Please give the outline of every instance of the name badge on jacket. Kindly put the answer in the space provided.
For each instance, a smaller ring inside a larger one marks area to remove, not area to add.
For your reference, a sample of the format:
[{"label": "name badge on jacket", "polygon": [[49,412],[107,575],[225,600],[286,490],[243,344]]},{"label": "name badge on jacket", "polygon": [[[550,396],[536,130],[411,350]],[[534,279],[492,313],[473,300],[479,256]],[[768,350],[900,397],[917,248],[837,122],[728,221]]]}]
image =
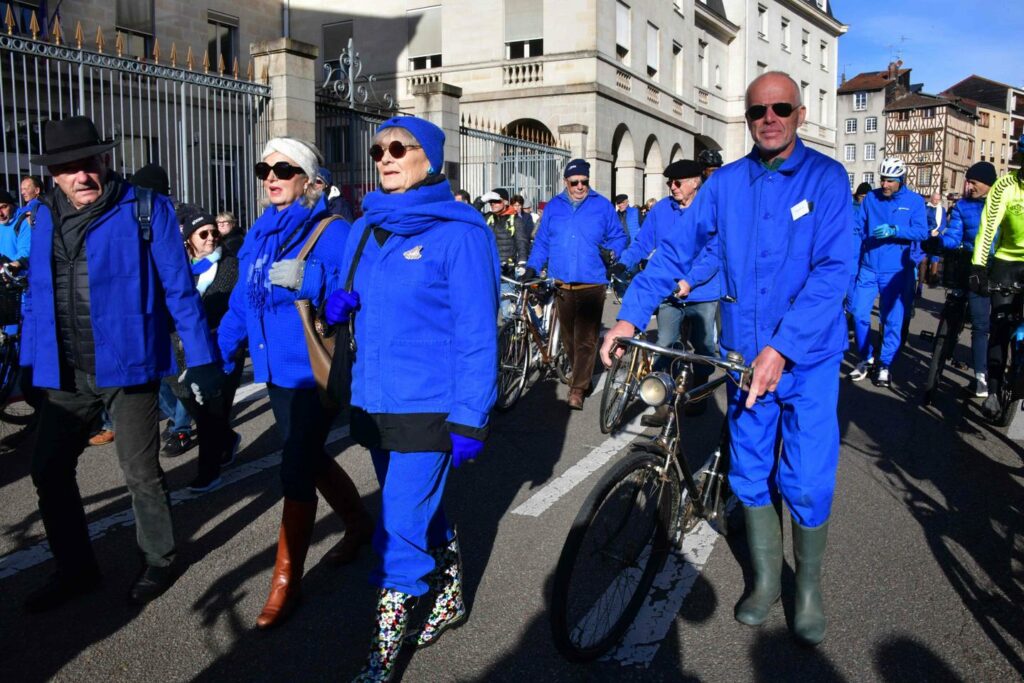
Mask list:
[{"label": "name badge on jacket", "polygon": [[423,245],[418,245],[404,252],[403,253],[404,258],[408,260],[418,260],[422,258]]}]

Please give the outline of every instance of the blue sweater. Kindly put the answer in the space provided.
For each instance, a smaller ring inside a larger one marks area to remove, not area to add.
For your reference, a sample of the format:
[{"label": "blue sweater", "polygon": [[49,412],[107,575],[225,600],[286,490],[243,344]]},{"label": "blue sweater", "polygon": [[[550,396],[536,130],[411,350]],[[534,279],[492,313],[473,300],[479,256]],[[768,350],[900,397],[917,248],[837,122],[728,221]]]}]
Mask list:
[{"label": "blue sweater", "polygon": [[611,251],[617,256],[625,249],[627,239],[614,207],[609,200],[592,190],[575,209],[564,191],[548,202],[527,265],[539,273],[546,265],[550,277],[567,283],[604,284],[608,282],[607,271],[599,251],[602,247]]}]

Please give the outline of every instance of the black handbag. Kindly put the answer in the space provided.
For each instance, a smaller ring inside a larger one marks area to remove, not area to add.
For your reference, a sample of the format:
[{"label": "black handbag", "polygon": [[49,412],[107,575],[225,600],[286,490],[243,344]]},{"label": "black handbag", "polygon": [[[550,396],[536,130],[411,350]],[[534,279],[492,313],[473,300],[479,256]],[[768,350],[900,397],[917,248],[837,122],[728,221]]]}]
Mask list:
[{"label": "black handbag", "polygon": [[[352,367],[355,359],[356,348],[354,333],[354,321],[355,315],[353,311],[346,325],[340,325],[335,334],[335,344],[327,384],[327,395],[335,405],[348,408],[351,398]],[[367,226],[361,236],[354,255],[344,286],[345,291],[351,292],[356,270],[368,238],[372,230],[372,226]]]}]

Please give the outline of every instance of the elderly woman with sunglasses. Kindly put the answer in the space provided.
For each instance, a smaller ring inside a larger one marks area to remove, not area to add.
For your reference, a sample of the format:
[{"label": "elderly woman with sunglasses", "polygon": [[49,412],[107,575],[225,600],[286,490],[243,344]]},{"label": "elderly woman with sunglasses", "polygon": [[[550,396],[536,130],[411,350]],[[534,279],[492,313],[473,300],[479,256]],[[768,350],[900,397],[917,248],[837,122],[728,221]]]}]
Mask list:
[{"label": "elderly woman with sunglasses", "polygon": [[344,243],[350,226],[341,219],[329,224],[304,262],[294,259],[317,225],[328,215],[325,198],[312,184],[323,158],[314,145],[294,138],[274,138],[269,141],[255,170],[266,194],[268,207],[248,231],[239,254],[239,280],[219,329],[219,346],[229,372],[241,346],[247,339],[255,381],[267,383],[268,396],[283,443],[280,473],[285,497],[276,558],[269,597],[257,621],[257,628],[267,628],[282,622],[297,604],[302,574],[316,516],[317,490],[345,523],[346,534],[328,558],[337,563],[351,561],[361,545],[368,543],[373,524],[351,479],[325,451],[325,443],[333,416],[323,405],[319,397],[295,300],[309,297],[315,306],[323,302],[324,291],[299,291],[304,271],[333,276],[339,264],[338,245]]},{"label": "elderly woman with sunglasses", "polygon": [[[499,269],[495,237],[472,206],[457,202],[442,171],[444,134],[436,125],[414,117],[396,117],[381,123],[370,152],[379,173],[380,188],[363,199],[363,217],[356,221],[345,245],[341,278],[332,284],[340,288],[355,263],[352,290],[340,289],[329,297],[325,310],[329,323],[353,319],[356,348],[353,370],[351,432],[354,439],[370,451],[382,493],[382,508],[372,543],[379,559],[370,579],[379,589],[376,627],[367,664],[357,678],[360,682],[389,679],[403,638],[411,647],[432,645],[443,631],[465,621],[459,542],[441,507],[448,471],[480,454],[487,433],[489,413],[496,397],[497,353],[496,324]],[[422,625],[406,637],[411,605],[432,590],[435,602]]]},{"label": "elderly woman with sunglasses", "polygon": [[613,204],[590,187],[590,166],[584,159],[573,159],[564,170],[565,190],[549,202],[535,238],[524,279],[532,278],[546,266],[550,277],[555,279],[559,292],[556,302],[563,342],[572,368],[568,404],[571,409],[582,410],[585,395],[589,391],[597,353],[597,343],[602,317],[605,293],[609,279],[602,250],[611,252],[611,262],[626,249],[627,238]]}]

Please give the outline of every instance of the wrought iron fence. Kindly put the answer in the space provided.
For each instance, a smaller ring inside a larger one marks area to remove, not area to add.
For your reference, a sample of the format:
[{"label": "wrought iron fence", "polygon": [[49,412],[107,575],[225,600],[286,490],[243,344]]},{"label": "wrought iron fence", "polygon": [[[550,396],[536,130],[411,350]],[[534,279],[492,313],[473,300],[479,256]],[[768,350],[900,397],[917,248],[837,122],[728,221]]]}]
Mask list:
[{"label": "wrought iron fence", "polygon": [[0,35],[0,112],[2,116],[2,185],[14,191],[22,174],[47,175],[47,169],[31,164],[30,157],[41,152],[43,122],[79,114],[92,118],[103,137],[117,140],[112,159],[114,170],[128,176],[147,163],[159,163],[168,173],[173,197],[182,201],[197,203],[211,211],[232,210],[245,226],[258,214],[258,185],[250,171],[269,135],[270,87],[239,79],[237,60],[230,74],[222,61],[211,74],[208,60],[203,58],[203,72],[194,71],[194,58],[190,47],[180,69],[176,46],[172,46],[168,65],[160,64],[159,44],[154,45],[152,63],[119,56],[123,37],[118,33],[114,55],[105,54],[102,33],[97,32],[96,51],[84,48],[81,24],[76,27],[75,47],[65,45],[58,22],[50,30],[51,42],[15,35]]},{"label": "wrought iron fence", "polygon": [[365,112],[343,106],[333,96],[322,94],[316,103],[316,143],[324,155],[326,167],[331,171],[334,183],[357,213],[363,197],[378,186],[375,166],[369,156],[369,149],[379,124],[386,120],[387,115]]},{"label": "wrought iron fence", "polygon": [[519,194],[523,196],[528,206],[536,206],[539,201],[546,201],[562,190],[562,170],[570,158],[570,152],[562,148],[491,132],[461,126],[460,131],[460,148],[461,152],[460,177],[462,187],[475,198],[495,188],[505,188],[510,194]]}]

